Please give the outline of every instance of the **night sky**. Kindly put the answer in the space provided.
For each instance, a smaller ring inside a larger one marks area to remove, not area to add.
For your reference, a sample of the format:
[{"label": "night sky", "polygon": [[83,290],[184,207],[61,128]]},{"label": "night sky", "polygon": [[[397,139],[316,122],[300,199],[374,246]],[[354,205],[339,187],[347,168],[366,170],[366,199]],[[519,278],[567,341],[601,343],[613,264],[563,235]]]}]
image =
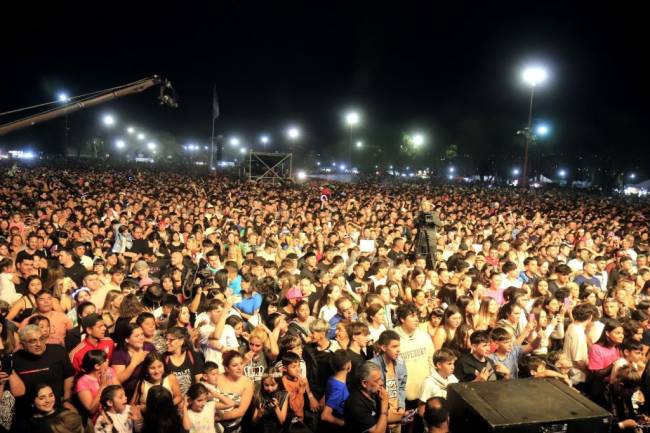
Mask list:
[{"label": "night sky", "polygon": [[[356,107],[364,114],[358,137],[382,147],[398,141],[401,133],[419,129],[427,131],[430,156],[452,144],[473,158],[510,158],[521,153],[521,142],[514,132],[526,124],[529,90],[520,80],[520,71],[529,59],[549,66],[551,78],[536,94],[534,119],[550,123],[553,132],[540,151],[571,161],[592,155],[607,155],[629,170],[648,167],[648,76],[643,59],[648,53],[645,15],[622,4],[608,5],[537,2],[478,6],[466,3],[450,9],[446,2],[345,2],[312,2],[214,2],[213,7],[185,1],[185,7],[167,7],[161,2],[135,7],[135,3],[93,3],[93,7],[75,7],[17,11],[1,31],[4,55],[0,75],[0,112],[52,100],[60,89],[76,95],[128,83],[156,73],[172,81],[181,105],[175,110],[158,106],[156,89],[71,115],[71,140],[83,140],[100,128],[98,118],[107,112],[156,133],[164,131],[174,135],[180,144],[210,141],[212,85],[217,84],[221,111],[215,130],[227,136],[236,133],[251,141],[261,132],[269,132],[277,143],[285,126],[295,122],[304,130],[303,148],[326,155],[338,152],[347,138],[341,115],[347,107]],[[0,145],[6,149],[29,145],[48,152],[62,149],[62,119],[0,137]]]}]

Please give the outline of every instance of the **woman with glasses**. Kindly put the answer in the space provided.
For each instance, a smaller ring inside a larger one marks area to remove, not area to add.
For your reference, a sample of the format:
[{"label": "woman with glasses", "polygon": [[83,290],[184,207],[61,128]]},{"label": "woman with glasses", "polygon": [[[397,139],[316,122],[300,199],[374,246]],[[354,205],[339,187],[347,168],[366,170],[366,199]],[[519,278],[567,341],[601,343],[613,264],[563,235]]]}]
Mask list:
[{"label": "woman with glasses", "polygon": [[202,378],[204,360],[202,354],[194,350],[187,329],[179,327],[172,327],[166,331],[167,353],[165,360],[165,365],[168,371],[174,374],[178,381],[181,393],[185,395],[190,386]]}]

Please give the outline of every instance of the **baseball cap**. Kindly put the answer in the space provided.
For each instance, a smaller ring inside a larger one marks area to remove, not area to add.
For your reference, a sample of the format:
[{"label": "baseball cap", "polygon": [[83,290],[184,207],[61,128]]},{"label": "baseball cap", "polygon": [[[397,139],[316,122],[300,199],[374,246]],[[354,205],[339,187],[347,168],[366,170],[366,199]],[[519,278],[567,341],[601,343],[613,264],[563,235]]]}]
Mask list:
[{"label": "baseball cap", "polygon": [[301,291],[298,287],[293,287],[287,292],[286,297],[288,300],[295,299],[302,299],[303,295]]}]

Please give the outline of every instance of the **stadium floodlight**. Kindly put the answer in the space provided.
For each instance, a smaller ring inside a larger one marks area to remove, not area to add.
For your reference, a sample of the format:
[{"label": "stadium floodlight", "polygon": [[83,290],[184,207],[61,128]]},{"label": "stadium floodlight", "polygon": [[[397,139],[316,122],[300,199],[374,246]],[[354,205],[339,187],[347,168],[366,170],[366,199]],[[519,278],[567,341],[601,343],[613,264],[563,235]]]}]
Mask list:
[{"label": "stadium floodlight", "polygon": [[140,133],[137,135],[137,139],[140,141],[142,141],[146,139],[146,135],[142,133]]},{"label": "stadium floodlight", "polygon": [[358,148],[362,148],[363,146],[363,141],[360,140],[356,142],[356,147]]},{"label": "stadium floodlight", "polygon": [[239,146],[240,142],[240,139],[237,137],[234,137],[230,138],[229,143],[232,144],[230,145],[235,147]]},{"label": "stadium floodlight", "polygon": [[360,116],[358,112],[354,111],[351,111],[345,114],[345,120],[346,124],[350,127],[353,127],[360,123]]},{"label": "stadium floodlight", "polygon": [[157,146],[155,142],[150,142],[146,144],[148,149],[153,151],[154,150],[158,147]]},{"label": "stadium floodlight", "polygon": [[301,132],[299,128],[294,126],[287,128],[287,135],[291,140],[295,140],[301,137]]},{"label": "stadium floodlight", "polygon": [[297,179],[302,181],[306,179],[307,177],[306,172],[301,170],[297,172]]},{"label": "stadium floodlight", "polygon": [[548,74],[547,70],[543,67],[539,66],[529,66],[524,69],[522,73],[522,77],[523,81],[529,85],[534,87],[543,82],[548,78]]},{"label": "stadium floodlight", "polygon": [[67,94],[68,93],[62,92],[61,91],[58,95],[58,100],[61,102],[69,102],[70,100],[70,99]]},{"label": "stadium floodlight", "polygon": [[416,133],[412,135],[411,139],[415,147],[418,147],[424,144],[425,140],[425,136],[421,133]]},{"label": "stadium floodlight", "polygon": [[125,140],[119,139],[115,141],[115,146],[119,149],[124,149],[126,146]]},{"label": "stadium floodlight", "polygon": [[110,127],[114,125],[115,124],[115,120],[114,116],[113,116],[109,114],[103,116],[102,121],[105,126]]},{"label": "stadium floodlight", "polygon": [[266,145],[267,144],[270,142],[270,137],[268,135],[264,134],[260,136],[260,141],[261,143]]},{"label": "stadium floodlight", "polygon": [[550,129],[548,125],[542,124],[543,125],[539,125],[536,129],[536,133],[540,136],[545,136],[549,133]]}]

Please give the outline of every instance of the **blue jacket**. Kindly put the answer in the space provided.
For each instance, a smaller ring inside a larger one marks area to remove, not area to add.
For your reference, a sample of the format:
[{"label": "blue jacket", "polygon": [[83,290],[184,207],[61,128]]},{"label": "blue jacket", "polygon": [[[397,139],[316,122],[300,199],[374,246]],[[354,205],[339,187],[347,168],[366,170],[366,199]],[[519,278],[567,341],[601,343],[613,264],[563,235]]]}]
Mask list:
[{"label": "blue jacket", "polygon": [[[395,367],[395,374],[397,379],[398,395],[398,408],[405,408],[405,393],[407,378],[407,370],[405,364],[401,358],[398,358]],[[380,367],[382,375],[382,379],[386,384],[386,377],[387,369],[386,364],[382,355],[381,354],[372,358],[370,361],[376,364]]]}]

